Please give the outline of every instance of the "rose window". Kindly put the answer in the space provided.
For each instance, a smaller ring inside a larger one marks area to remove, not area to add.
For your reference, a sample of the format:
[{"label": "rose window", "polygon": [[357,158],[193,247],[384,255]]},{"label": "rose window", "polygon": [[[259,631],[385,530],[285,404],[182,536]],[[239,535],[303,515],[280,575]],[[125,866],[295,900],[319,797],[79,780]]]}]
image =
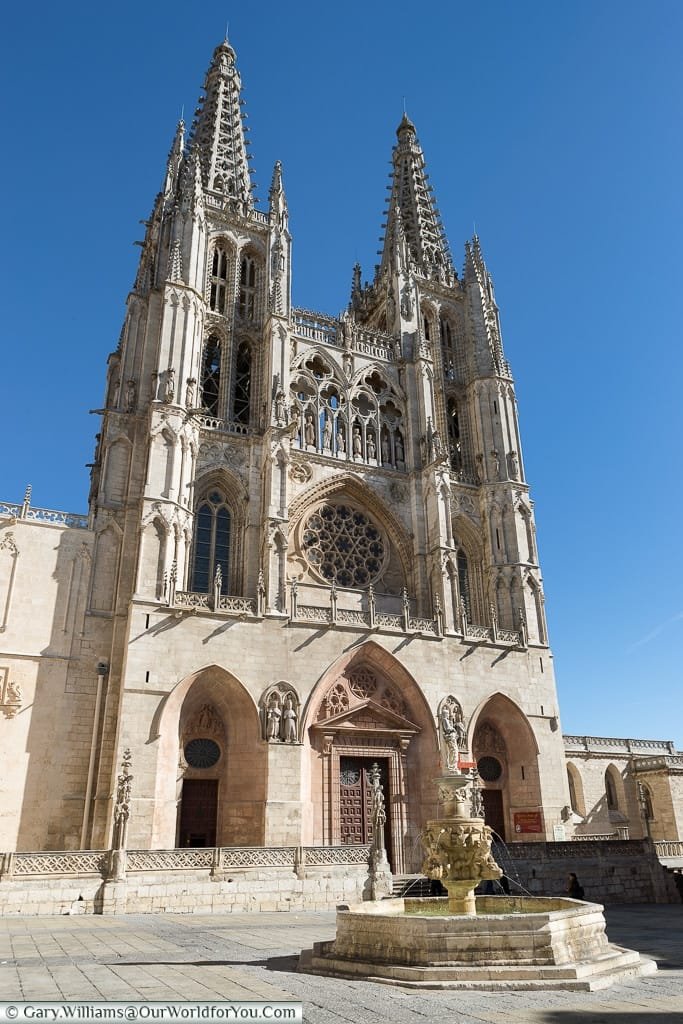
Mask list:
[{"label": "rose window", "polygon": [[313,571],[327,581],[345,587],[365,587],[378,578],[384,566],[386,555],[386,547],[380,530],[365,513],[347,504],[326,504],[321,505],[309,518],[303,532],[303,551]]}]

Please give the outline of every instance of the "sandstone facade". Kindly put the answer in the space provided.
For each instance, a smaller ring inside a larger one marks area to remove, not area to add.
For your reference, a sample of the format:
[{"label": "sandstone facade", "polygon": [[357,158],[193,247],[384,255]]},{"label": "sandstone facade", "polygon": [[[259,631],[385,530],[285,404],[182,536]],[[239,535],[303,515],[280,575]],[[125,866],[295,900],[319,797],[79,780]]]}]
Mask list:
[{"label": "sandstone facade", "polygon": [[[4,768],[0,782],[0,848],[6,850],[104,849],[111,844],[117,775],[125,750],[131,751],[133,778],[128,833],[129,847],[339,845],[369,841],[366,770],[379,763],[388,808],[387,847],[395,873],[419,867],[418,832],[435,811],[432,782],[443,757],[443,708],[459,709],[461,758],[480,765],[488,821],[507,840],[541,841],[571,834],[573,823],[530,494],[524,471],[513,378],[504,354],[493,285],[476,237],[466,245],[464,274],[457,276],[439,219],[415,128],[405,116],[398,128],[382,258],[369,285],[355,267],[349,308],[340,319],[291,306],[291,239],[282,168],[276,164],[265,212],[254,206],[241,114],[240,79],[229,43],[215,50],[189,144],[179,123],[149,221],[119,346],[109,357],[101,431],[96,441],[88,519],[32,509],[29,500],[0,508],[0,663]],[[678,827],[678,811],[669,811],[664,831]]]}]

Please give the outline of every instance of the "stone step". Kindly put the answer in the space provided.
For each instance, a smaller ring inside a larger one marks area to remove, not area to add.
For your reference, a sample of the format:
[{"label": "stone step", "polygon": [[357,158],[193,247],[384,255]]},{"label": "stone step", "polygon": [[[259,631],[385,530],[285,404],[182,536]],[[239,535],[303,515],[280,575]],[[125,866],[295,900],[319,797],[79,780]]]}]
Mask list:
[{"label": "stone step", "polygon": [[411,967],[346,960],[329,955],[319,955],[326,944],[320,943],[312,950],[302,951],[298,968],[301,972],[355,979],[362,978],[381,983],[419,989],[520,990],[558,989],[572,991],[597,991],[627,978],[653,974],[658,969],[655,962],[632,951],[613,946],[607,954],[595,962],[558,966],[524,966],[520,965],[495,967]]}]

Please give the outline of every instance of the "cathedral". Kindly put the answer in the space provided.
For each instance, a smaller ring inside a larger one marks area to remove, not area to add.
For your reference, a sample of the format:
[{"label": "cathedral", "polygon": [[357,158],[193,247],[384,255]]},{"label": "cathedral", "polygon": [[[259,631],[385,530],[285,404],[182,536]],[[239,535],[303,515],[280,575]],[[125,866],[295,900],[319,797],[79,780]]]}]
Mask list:
[{"label": "cathedral", "polygon": [[577,778],[568,773],[546,624],[532,501],[525,473],[512,371],[505,357],[493,284],[477,236],[466,244],[460,273],[449,250],[415,126],[405,114],[397,129],[382,251],[371,281],[354,266],[348,306],[341,318],[291,306],[292,241],[282,166],[274,166],[266,210],[255,208],[235,51],[226,40],[213,54],[192,128],[179,123],[150,216],[118,346],[109,357],[86,516],[31,509],[31,502],[0,508],[0,706],[5,756],[0,803],[0,850],[103,850],[112,844],[118,772],[125,757],[133,772],[127,842],[130,849],[362,846],[371,838],[369,769],[378,764],[386,803],[386,849],[395,874],[419,869],[419,831],[437,812],[434,779],[445,766],[453,736],[460,764],[478,766],[486,820],[506,842],[569,839],[580,820]]}]

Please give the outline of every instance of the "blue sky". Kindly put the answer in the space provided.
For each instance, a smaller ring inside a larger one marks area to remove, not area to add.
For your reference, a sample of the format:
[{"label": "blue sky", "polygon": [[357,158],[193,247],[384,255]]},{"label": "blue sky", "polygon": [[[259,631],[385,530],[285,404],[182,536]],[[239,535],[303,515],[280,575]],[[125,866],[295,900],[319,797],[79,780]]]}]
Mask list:
[{"label": "blue sky", "polygon": [[211,53],[228,20],[244,84],[258,196],[265,200],[275,159],[282,160],[294,241],[294,302],[333,314],[346,306],[355,260],[369,279],[376,259],[390,155],[404,104],[417,129],[457,267],[462,265],[463,243],[476,226],[497,290],[506,352],[516,378],[526,467],[536,514],[564,732],[674,739],[683,748],[680,704],[683,609],[681,542],[681,324],[683,7],[679,0],[578,2],[438,2],[427,7],[399,2],[202,5],[190,22],[188,4],[122,1],[106,7],[83,3],[12,5],[4,15],[1,63],[5,155],[0,172],[4,210],[1,401],[6,431],[0,459],[1,499],[19,501],[31,481],[36,506],[84,511],[97,419],[87,413],[102,401],[106,355],[116,346],[139,250],[134,245],[162,180],[165,159],[182,106],[189,121]]}]

